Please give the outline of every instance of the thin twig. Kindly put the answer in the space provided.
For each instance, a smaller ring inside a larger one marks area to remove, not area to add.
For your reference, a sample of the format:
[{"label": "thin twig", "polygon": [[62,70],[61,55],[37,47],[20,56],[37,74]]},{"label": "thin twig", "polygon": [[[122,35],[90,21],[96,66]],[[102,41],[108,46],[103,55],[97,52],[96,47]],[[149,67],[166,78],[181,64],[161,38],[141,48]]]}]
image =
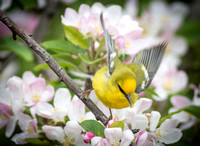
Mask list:
[{"label": "thin twig", "polygon": [[64,82],[72,91],[76,95],[78,96],[91,112],[95,115],[96,119],[101,121],[105,126],[107,118],[103,113],[90,99],[82,97],[85,96],[84,92],[80,87],[76,85],[73,81],[66,73],[61,67],[61,66],[56,63],[56,62],[49,53],[45,50],[33,39],[29,36],[30,35],[18,26],[8,17],[0,10],[0,21],[2,21],[12,32],[16,34],[24,40],[28,46],[42,58],[49,66],[58,76],[60,80]]}]

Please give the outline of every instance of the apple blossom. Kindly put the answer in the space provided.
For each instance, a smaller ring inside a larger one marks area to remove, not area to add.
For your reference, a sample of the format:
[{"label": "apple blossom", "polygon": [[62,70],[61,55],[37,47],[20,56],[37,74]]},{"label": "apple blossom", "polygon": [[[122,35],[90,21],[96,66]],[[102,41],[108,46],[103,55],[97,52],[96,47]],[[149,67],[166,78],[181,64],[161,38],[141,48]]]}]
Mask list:
[{"label": "apple blossom", "polygon": [[[169,113],[174,112],[182,108],[192,105],[200,106],[200,98],[198,97],[199,91],[199,89],[198,88],[194,88],[194,96],[192,101],[186,97],[184,96],[174,96],[170,98],[172,99],[170,99],[173,106],[173,107],[169,109]],[[178,120],[182,123],[183,123],[180,128],[183,130],[187,129],[191,127],[195,124],[196,120],[196,117],[187,112],[183,111],[181,111],[181,112],[174,115],[171,117]]]},{"label": "apple blossom", "polygon": [[75,143],[73,144],[83,144],[83,140],[81,135],[82,129],[82,128],[77,121],[68,121],[66,124],[66,126],[64,128],[65,135]]},{"label": "apple blossom", "polygon": [[106,27],[107,28],[109,33],[113,36],[114,40],[116,39],[116,40],[118,47],[123,49],[129,47],[130,47],[129,42],[131,43],[134,40],[138,38],[141,34],[143,29],[139,27],[138,22],[133,20],[132,19],[129,15],[122,15],[122,11],[120,6],[116,5],[113,5],[106,8],[100,3],[94,3],[90,8],[87,4],[82,4],[77,12],[71,8],[67,8],[65,12],[64,16],[61,16],[63,25],[70,26],[72,26],[78,28],[81,33],[88,37],[92,35],[94,37],[98,37],[102,35],[103,31],[101,27],[100,18],[99,20],[100,14],[102,11],[104,15],[104,19]]},{"label": "apple blossom", "polygon": [[138,135],[136,141],[136,146],[145,146],[143,145],[150,146],[156,146],[157,144],[157,137],[153,132],[141,131]]},{"label": "apple blossom", "polygon": [[20,118],[21,113],[23,112],[24,104],[23,98],[24,96],[23,92],[24,88],[24,84],[22,80],[19,78],[15,76],[14,76],[7,81],[7,89],[1,89],[0,101],[1,113],[0,111],[1,115],[0,120],[1,126],[0,126],[1,128],[7,125],[6,132],[6,136],[9,137],[11,136],[15,128],[16,124],[16,123]]},{"label": "apple blossom", "polygon": [[94,136],[95,138],[95,135],[91,132],[87,132],[86,134],[82,134],[82,137],[85,143],[89,143]]},{"label": "apple blossom", "polygon": [[159,142],[162,142],[166,144],[174,143],[178,141],[179,141],[182,136],[182,134],[181,129],[176,128],[178,124],[178,120],[174,119],[168,119],[166,120],[165,120],[155,132],[157,136]]},{"label": "apple blossom", "polygon": [[52,140],[56,140],[62,143],[64,142],[64,136],[65,138],[64,130],[62,128],[58,126],[53,126],[45,125],[43,126],[42,127],[43,132],[44,131],[46,136],[47,136],[48,139]]},{"label": "apple blossom", "polygon": [[117,144],[116,145],[121,143],[119,142],[122,137],[122,129],[118,127],[115,128],[105,128],[104,132],[106,139],[107,137],[109,141],[111,145]]},{"label": "apple blossom", "polygon": [[19,121],[19,125],[22,131],[24,132],[17,134],[16,134],[12,137],[12,141],[13,141],[17,144],[25,144],[28,143],[24,140],[27,138],[36,138],[38,137],[37,132],[37,120],[35,119],[31,119],[31,117],[25,114],[21,114],[20,117]]},{"label": "apple blossom", "polygon": [[94,146],[103,146],[101,145],[105,146],[109,146],[110,144],[108,139],[107,138],[103,138],[99,136],[95,136],[97,137],[93,137],[91,140],[91,145]]},{"label": "apple blossom", "polygon": [[70,120],[74,120],[80,122],[81,122],[87,119],[95,119],[95,117],[92,112],[87,112],[86,114],[85,110],[85,106],[83,102],[80,99],[79,100],[77,96],[74,96],[69,106],[69,109],[68,116]]},{"label": "apple blossom", "polygon": [[183,71],[178,71],[178,70],[174,68],[170,68],[172,69],[166,71],[165,73],[160,73],[162,74],[158,76],[164,80],[157,81],[158,78],[155,78],[154,82],[153,80],[153,84],[155,87],[155,91],[159,96],[160,97],[154,96],[153,97],[153,98],[159,101],[165,100],[169,94],[175,93],[180,91],[184,89],[186,87],[188,80],[188,78],[185,72]]},{"label": "apple blossom", "polygon": [[31,108],[35,111],[34,112],[41,116],[45,118],[53,119],[55,122],[62,121],[64,122],[64,119],[68,112],[68,109],[71,102],[71,95],[67,88],[60,88],[56,91],[53,104],[54,106],[46,102],[41,102],[37,103],[34,107]]},{"label": "apple blossom", "polygon": [[30,82],[32,82],[32,83],[27,86],[25,93],[26,93],[24,99],[28,107],[29,106],[33,106],[37,104],[39,102],[48,102],[52,100],[54,93],[54,88],[52,86],[48,85],[46,87],[46,82],[44,78],[38,77],[40,78],[38,78],[33,82],[32,81],[32,77]]}]

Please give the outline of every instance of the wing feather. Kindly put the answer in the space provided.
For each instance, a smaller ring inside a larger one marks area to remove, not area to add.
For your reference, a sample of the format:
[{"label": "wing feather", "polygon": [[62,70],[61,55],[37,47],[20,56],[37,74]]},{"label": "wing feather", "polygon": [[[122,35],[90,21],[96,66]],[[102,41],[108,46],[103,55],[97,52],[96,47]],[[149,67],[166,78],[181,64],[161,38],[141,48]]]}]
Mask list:
[{"label": "wing feather", "polygon": [[[165,51],[167,44],[167,42],[163,42],[159,44],[148,49],[146,49],[138,53],[133,60],[133,64],[134,63],[138,65],[141,65],[144,75],[144,80],[142,80],[146,82],[144,82],[138,81],[135,93],[139,93],[145,90],[150,84],[157,71],[159,67]],[[141,81],[141,78],[140,79]]]},{"label": "wing feather", "polygon": [[108,59],[107,57],[109,71],[110,75],[111,75],[114,69],[115,64],[114,60],[116,56],[117,58],[117,53],[115,47],[114,48],[114,43],[112,39],[108,33],[108,31],[106,29],[103,18],[103,13],[101,13],[100,18],[101,24],[103,28],[105,37],[106,44],[108,55]]}]

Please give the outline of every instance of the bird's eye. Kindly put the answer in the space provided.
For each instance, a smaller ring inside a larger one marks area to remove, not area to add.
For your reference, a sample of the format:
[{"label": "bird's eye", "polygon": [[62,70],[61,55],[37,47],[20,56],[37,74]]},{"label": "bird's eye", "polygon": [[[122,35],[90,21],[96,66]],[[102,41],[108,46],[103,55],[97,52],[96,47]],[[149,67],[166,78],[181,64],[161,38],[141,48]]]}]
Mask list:
[{"label": "bird's eye", "polygon": [[125,95],[126,95],[126,94],[122,88],[121,88],[119,84],[118,85],[118,86],[121,92]]}]

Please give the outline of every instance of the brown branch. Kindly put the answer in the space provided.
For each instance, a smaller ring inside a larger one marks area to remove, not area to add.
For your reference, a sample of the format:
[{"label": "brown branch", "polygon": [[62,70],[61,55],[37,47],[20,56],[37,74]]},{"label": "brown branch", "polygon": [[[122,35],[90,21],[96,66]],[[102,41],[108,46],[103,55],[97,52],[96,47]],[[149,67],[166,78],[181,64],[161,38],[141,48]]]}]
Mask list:
[{"label": "brown branch", "polygon": [[66,73],[61,67],[62,66],[58,65],[51,55],[45,50],[33,39],[29,36],[29,34],[19,27],[8,17],[0,10],[0,21],[2,21],[12,32],[16,34],[24,40],[28,46],[42,58],[57,75],[61,81],[62,81],[71,89],[74,94],[78,96],[90,111],[95,115],[96,119],[101,121],[105,126],[106,124],[106,122],[107,118],[99,108],[89,99],[84,98],[85,95],[83,90],[73,82],[73,81]]}]

